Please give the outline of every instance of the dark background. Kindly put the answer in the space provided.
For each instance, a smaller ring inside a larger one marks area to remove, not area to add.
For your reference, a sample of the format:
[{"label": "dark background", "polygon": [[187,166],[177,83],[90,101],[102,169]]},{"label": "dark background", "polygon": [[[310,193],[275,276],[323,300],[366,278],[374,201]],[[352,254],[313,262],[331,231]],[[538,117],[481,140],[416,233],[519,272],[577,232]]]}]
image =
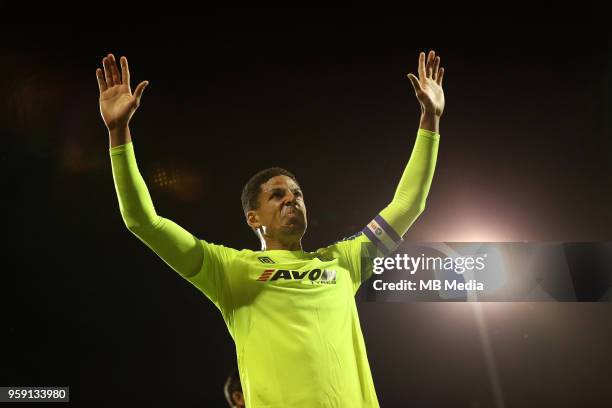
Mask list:
[{"label": "dark background", "polygon": [[[406,73],[415,73],[419,51],[436,50],[445,68],[446,109],[442,119],[439,159],[426,210],[404,238],[410,241],[611,241],[612,233],[610,101],[612,60],[607,13],[584,5],[577,10],[496,5],[494,12],[482,7],[433,10],[424,2],[406,10],[339,9],[211,10],[205,15],[177,16],[122,13],[121,5],[101,4],[97,18],[80,18],[78,24],[6,22],[1,26],[0,108],[4,258],[1,283],[0,385],[70,385],[72,406],[124,406],[138,401],[188,407],[223,407],[222,383],[235,362],[233,344],[218,310],[199,292],[183,280],[128,231],[121,220],[111,174],[107,134],[99,112],[95,70],[108,52],[129,57],[133,90],[141,79],[151,81],[131,125],[137,159],[159,214],[177,222],[201,238],[233,247],[257,249],[258,243],[244,221],[239,200],[241,187],[254,172],[277,164],[294,172],[302,185],[309,212],[309,229],[302,244],[309,251],[359,231],[390,200],[413,146],[420,110]],[[607,404],[612,376],[612,308],[606,303],[385,304],[360,301],[358,306],[377,392],[382,407],[599,407]],[[477,328],[475,307],[484,314],[504,404],[496,405]],[[152,177],[162,170],[177,182],[162,187]]]}]

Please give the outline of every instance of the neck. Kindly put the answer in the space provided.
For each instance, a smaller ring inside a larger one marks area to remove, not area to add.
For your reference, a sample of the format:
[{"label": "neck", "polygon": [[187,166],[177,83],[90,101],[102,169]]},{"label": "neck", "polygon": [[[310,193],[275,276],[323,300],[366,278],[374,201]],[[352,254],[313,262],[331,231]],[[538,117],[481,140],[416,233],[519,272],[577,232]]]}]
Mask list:
[{"label": "neck", "polygon": [[260,236],[262,251],[271,250],[288,250],[293,251],[302,250],[301,239],[289,239],[285,240],[271,237],[264,237]]}]

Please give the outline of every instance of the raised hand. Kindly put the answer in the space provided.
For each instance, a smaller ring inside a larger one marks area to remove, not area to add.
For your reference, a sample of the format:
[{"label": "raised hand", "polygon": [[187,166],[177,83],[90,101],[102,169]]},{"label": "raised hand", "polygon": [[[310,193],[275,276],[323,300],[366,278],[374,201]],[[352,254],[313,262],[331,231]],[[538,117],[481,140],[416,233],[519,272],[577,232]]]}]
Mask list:
[{"label": "raised hand", "polygon": [[444,73],[444,68],[440,68],[440,57],[435,55],[435,51],[431,50],[427,57],[427,61],[425,61],[425,52],[420,52],[419,57],[418,72],[419,76],[418,78],[411,73],[408,76],[415,90],[416,95],[424,114],[434,115],[440,117],[444,109],[445,102],[444,93],[442,88],[442,84]]},{"label": "raised hand", "polygon": [[108,54],[103,60],[103,69],[97,68],[96,73],[100,94],[100,111],[103,119],[109,131],[122,128],[127,127],[133,114],[139,106],[144,88],[148,85],[148,81],[142,81],[136,88],[132,95],[130,85],[130,75],[127,58],[121,56],[121,75],[119,72],[113,54]]}]

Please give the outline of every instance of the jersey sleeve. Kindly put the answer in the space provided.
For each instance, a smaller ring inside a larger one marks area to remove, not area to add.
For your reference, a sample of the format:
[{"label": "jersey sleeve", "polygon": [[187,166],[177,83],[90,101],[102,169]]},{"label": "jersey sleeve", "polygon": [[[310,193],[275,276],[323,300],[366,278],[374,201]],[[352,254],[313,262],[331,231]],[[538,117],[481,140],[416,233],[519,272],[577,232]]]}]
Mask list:
[{"label": "jersey sleeve", "polygon": [[383,255],[387,255],[394,251],[401,244],[404,235],[420,214],[424,211],[435,169],[439,143],[439,134],[423,129],[419,129],[414,147],[410,158],[400,180],[393,199],[362,231]]},{"label": "jersey sleeve", "polygon": [[145,182],[137,167],[133,143],[110,147],[111,162],[115,187],[119,202],[120,213],[125,224],[130,231],[164,261],[168,265],[202,292],[223,312],[230,299],[228,276],[229,266],[237,250],[201,240],[171,220],[157,214]]},{"label": "jersey sleeve", "polygon": [[199,239],[174,222],[157,214],[153,204],[145,182],[138,169],[135,156],[132,142],[110,148],[111,162],[114,182],[119,204],[120,213],[125,224],[130,231],[173,269],[182,276],[190,276],[198,273],[203,262],[203,251]]},{"label": "jersey sleeve", "polygon": [[340,258],[340,262],[344,262],[350,273],[355,294],[362,283],[371,277],[373,270],[373,258],[391,254],[403,241],[403,236],[418,217],[423,212],[433,177],[436,163],[440,135],[423,129],[419,129],[416,142],[408,163],[403,173],[393,199],[360,233],[332,245],[322,250]]}]

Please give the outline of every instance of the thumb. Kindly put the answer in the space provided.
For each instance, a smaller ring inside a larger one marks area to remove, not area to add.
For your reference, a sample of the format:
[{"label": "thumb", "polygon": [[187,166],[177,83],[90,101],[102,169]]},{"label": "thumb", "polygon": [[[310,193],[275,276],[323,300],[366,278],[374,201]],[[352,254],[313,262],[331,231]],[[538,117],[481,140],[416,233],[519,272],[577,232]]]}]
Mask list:
[{"label": "thumb", "polygon": [[416,93],[422,92],[422,90],[421,86],[417,77],[411,73],[410,73],[407,75],[413,86]]},{"label": "thumb", "polygon": [[134,92],[134,94],[133,94],[138,104],[140,103],[140,100],[142,96],[144,89],[148,86],[149,82],[148,81],[144,81],[140,83],[139,83]]}]

